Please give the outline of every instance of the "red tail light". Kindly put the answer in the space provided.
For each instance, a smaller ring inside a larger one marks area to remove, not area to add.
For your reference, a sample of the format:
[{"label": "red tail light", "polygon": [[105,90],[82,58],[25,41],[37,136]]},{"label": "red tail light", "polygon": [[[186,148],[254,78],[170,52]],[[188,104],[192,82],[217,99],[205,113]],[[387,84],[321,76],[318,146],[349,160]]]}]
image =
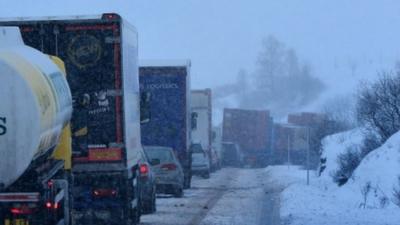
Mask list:
[{"label": "red tail light", "polygon": [[161,169],[168,170],[176,170],[177,168],[177,166],[176,165],[171,163],[172,164],[165,164],[161,166]]},{"label": "red tail light", "polygon": [[149,172],[149,168],[147,164],[141,164],[139,168],[140,175],[144,176],[148,175]]},{"label": "red tail light", "polygon": [[98,197],[116,197],[118,193],[116,190],[112,189],[97,189],[93,190],[93,196]]},{"label": "red tail light", "polygon": [[48,203],[47,201],[45,205],[46,207],[47,208],[52,208],[52,203],[48,201]]},{"label": "red tail light", "polygon": [[21,208],[11,208],[10,211],[12,214],[17,215],[28,214],[32,214],[33,210],[32,212],[32,209],[28,208],[24,208],[25,207]]}]

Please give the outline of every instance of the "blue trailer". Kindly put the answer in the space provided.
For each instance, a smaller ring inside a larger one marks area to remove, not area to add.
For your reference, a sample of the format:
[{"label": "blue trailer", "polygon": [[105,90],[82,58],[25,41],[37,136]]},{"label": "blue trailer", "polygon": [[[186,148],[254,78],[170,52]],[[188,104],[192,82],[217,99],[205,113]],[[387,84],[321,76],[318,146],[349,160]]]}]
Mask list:
[{"label": "blue trailer", "polygon": [[184,170],[185,177],[184,188],[189,188],[191,180],[191,156],[189,148],[191,142],[190,137],[190,60],[185,61],[148,61],[140,63],[139,72],[141,99],[141,115],[151,119],[141,123],[142,145],[149,146],[165,146],[173,148]]}]

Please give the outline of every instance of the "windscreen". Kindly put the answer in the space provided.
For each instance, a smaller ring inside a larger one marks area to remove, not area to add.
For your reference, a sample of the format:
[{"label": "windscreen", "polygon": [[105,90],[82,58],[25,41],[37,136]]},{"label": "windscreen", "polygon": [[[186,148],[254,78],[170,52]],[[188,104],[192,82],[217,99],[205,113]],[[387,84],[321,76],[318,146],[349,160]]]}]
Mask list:
[{"label": "windscreen", "polygon": [[174,160],[173,154],[170,148],[152,148],[146,147],[148,148],[144,148],[146,156],[147,156],[150,162],[153,160],[160,160],[160,163],[171,162],[175,161]]}]

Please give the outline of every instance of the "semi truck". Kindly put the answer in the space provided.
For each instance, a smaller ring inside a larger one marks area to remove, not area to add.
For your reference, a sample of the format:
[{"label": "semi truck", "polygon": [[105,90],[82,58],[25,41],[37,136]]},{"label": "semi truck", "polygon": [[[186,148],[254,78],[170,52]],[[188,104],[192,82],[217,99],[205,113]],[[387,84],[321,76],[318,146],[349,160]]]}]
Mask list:
[{"label": "semi truck", "polygon": [[141,124],[142,144],[146,146],[162,146],[171,147],[175,152],[184,170],[184,188],[189,188],[192,176],[191,167],[192,162],[190,150],[191,139],[190,135],[190,70],[191,64],[189,60],[181,61],[157,61],[152,60],[140,62],[139,71],[141,98],[141,115],[150,118],[149,122]]},{"label": "semi truck", "polygon": [[212,114],[211,89],[206,89],[202,90],[191,90],[191,133],[192,141],[195,143],[201,144],[202,147],[208,155],[210,165],[213,165],[212,161],[212,157],[215,157],[212,152]]},{"label": "semi truck", "polygon": [[[55,202],[62,196],[69,196],[68,208],[65,212],[70,218],[70,222],[75,225],[92,224],[136,224],[140,218],[140,201],[138,191],[138,166],[142,153],[140,130],[140,104],[138,70],[137,32],[135,28],[117,14],[111,13],[91,16],[25,18],[7,19],[0,22],[0,26],[14,26],[20,29],[25,44],[45,54],[57,56],[64,62],[67,74],[67,87],[62,93],[69,89],[72,97],[72,116],[70,120],[70,132],[69,139],[71,143],[70,169],[62,176],[66,182],[54,182],[59,179],[44,179],[47,183],[43,183],[44,170],[51,159],[50,151],[46,152],[38,151],[43,156],[43,160],[23,154],[25,147],[20,142],[34,143],[40,134],[30,132],[32,127],[22,122],[37,119],[29,113],[39,113],[41,109],[25,110],[23,115],[11,100],[1,107],[0,115],[7,123],[7,132],[0,137],[0,154],[8,156],[9,152],[15,151],[19,154],[0,170],[1,177],[14,169],[22,171],[2,183],[0,209],[11,212],[12,218],[5,218],[3,212],[0,217],[0,223],[9,224],[52,225],[56,224],[38,216],[34,211],[24,210],[31,206],[30,201],[26,202],[20,198],[39,200],[48,198],[48,192],[43,192],[41,187],[48,189],[58,183],[69,188],[44,205],[50,210],[60,207]],[[49,143],[57,143],[58,135],[46,133],[39,146]],[[15,95],[16,92],[25,90],[9,88],[7,93],[2,90],[2,98]],[[44,95],[40,94],[37,98],[41,101],[45,109],[50,106]],[[24,166],[15,168],[13,161],[25,160]],[[63,98],[54,98],[60,105],[67,104]],[[18,139],[17,144],[9,145],[7,140]],[[23,66],[19,60],[15,67],[22,70]],[[0,76],[0,84],[6,83],[4,76]],[[8,109],[8,115],[3,117],[3,109]],[[19,197],[13,194],[17,191],[24,194]],[[44,74],[44,70],[39,67],[35,69]],[[30,188],[20,184],[32,183]],[[37,121],[46,124],[46,119]],[[16,133],[12,129],[19,130],[20,136]],[[38,220],[29,220],[32,215]],[[65,219],[61,224],[70,224]],[[45,79],[44,75],[36,79]],[[22,79],[31,79],[29,75]],[[23,123],[12,123],[19,120]],[[37,177],[30,175],[32,171]],[[19,205],[23,208],[14,208]],[[57,79],[54,83],[61,82]]]},{"label": "semi truck", "polygon": [[249,110],[241,109],[225,108],[223,116],[223,126],[222,141],[238,144],[240,149],[243,154],[243,163],[248,166],[254,167],[267,166],[271,152],[272,146],[273,119],[272,118],[267,110]]}]

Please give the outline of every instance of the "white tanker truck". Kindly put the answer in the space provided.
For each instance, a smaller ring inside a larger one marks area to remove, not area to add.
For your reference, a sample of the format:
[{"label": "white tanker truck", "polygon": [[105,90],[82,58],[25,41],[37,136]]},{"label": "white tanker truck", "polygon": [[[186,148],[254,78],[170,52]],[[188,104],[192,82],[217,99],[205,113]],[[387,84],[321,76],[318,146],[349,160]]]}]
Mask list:
[{"label": "white tanker truck", "polygon": [[[69,128],[68,124],[72,113],[72,99],[65,75],[62,61],[54,57],[50,57],[24,44],[18,28],[14,27],[0,27],[0,94],[1,98],[0,117],[1,124],[0,137],[0,223],[5,225],[18,224],[24,225],[28,223],[27,217],[33,216],[45,218],[53,223],[63,220],[69,222],[64,211],[56,212],[65,208],[67,199],[68,187],[67,182],[64,178],[65,169],[70,169],[71,148],[69,138]],[[64,139],[60,141],[63,132]]]}]

